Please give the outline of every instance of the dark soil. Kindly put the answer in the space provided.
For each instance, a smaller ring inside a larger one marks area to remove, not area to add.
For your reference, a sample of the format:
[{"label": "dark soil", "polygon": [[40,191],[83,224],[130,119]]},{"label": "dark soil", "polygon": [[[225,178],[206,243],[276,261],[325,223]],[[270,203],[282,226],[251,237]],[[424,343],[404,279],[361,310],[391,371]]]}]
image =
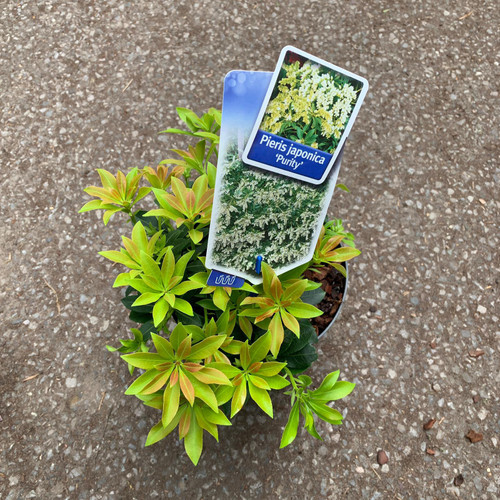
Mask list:
[{"label": "dark soil", "polygon": [[346,279],[336,269],[330,266],[325,266],[316,272],[309,270],[303,275],[309,280],[321,283],[321,287],[326,293],[324,298],[316,307],[323,311],[323,315],[312,319],[312,324],[315,328],[318,336],[329,326],[341,304],[344,296]]}]

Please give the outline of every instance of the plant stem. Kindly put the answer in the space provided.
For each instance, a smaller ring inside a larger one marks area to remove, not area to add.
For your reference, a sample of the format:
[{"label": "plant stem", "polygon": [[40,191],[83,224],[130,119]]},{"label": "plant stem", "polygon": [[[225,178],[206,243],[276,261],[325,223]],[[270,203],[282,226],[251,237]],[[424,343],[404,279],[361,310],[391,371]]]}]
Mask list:
[{"label": "plant stem", "polygon": [[284,369],[287,374],[288,375],[293,388],[296,393],[298,393],[298,389],[299,390],[296,384],[295,379],[291,371],[285,366]]}]

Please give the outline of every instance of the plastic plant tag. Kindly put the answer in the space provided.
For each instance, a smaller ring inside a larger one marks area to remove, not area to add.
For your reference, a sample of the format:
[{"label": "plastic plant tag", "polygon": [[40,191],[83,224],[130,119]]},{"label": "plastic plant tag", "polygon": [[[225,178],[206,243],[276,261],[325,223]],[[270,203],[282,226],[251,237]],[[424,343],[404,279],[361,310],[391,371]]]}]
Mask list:
[{"label": "plastic plant tag", "polygon": [[212,270],[208,278],[207,282],[207,286],[214,286],[236,288],[241,288],[245,283],[244,279],[230,274],[224,273],[214,270]]},{"label": "plastic plant tag", "polygon": [[272,77],[272,73],[240,71],[232,71],[225,77],[221,129],[216,182],[206,261],[207,268],[244,278],[254,284],[260,283],[263,277],[254,270],[259,256],[279,274],[285,272],[310,261],[333,193],[340,166],[341,154],[337,158],[336,163],[321,185],[310,184],[297,179],[252,167],[242,161],[242,154],[260,110]]},{"label": "plastic plant tag", "polygon": [[368,89],[368,81],[363,78],[291,46],[287,46],[282,50],[279,60],[243,154],[243,161],[250,165],[315,184],[323,183],[334,165],[336,160],[351,129]]}]

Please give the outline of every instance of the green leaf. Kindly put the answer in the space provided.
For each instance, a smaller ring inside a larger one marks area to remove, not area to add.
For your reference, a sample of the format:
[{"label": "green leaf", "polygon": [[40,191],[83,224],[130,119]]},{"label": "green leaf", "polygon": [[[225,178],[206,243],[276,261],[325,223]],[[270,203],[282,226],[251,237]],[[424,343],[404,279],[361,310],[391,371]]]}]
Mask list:
[{"label": "green leaf", "polygon": [[216,351],[217,351],[226,339],[225,335],[221,336],[213,336],[209,337],[202,341],[192,346],[191,352],[187,359],[191,361],[200,360],[204,359],[212,355]]},{"label": "green leaf", "polygon": [[163,321],[167,314],[170,309],[170,306],[164,298],[161,298],[155,305],[153,309],[153,317],[155,328]]},{"label": "green leaf", "polygon": [[137,306],[146,305],[155,302],[163,296],[163,293],[153,293],[147,292],[143,294],[142,294],[132,303],[132,307]]},{"label": "green leaf", "polygon": [[297,434],[299,422],[299,400],[293,406],[290,413],[288,421],[283,432],[281,441],[280,445],[280,449],[285,447],[292,443],[295,439]]},{"label": "green leaf", "polygon": [[272,418],[273,418],[273,409],[271,400],[269,395],[267,391],[263,389],[257,387],[249,380],[249,390],[251,398],[255,401],[262,410]]},{"label": "green leaf", "polygon": [[326,376],[318,388],[315,392],[323,392],[331,390],[335,385],[338,379],[340,372],[339,370],[336,371],[331,373]]},{"label": "green leaf", "polygon": [[177,297],[175,299],[174,309],[176,309],[187,315],[192,316],[193,316],[193,310],[191,304],[185,300]]},{"label": "green leaf", "polygon": [[279,375],[275,375],[271,377],[267,377],[266,380],[270,388],[276,390],[280,390],[290,385],[290,382],[285,378]]},{"label": "green leaf", "polygon": [[171,293],[175,294],[176,295],[183,295],[189,291],[199,288],[200,288],[200,285],[190,281],[187,281],[183,282],[171,289]]},{"label": "green leaf", "polygon": [[81,213],[93,210],[100,209],[103,203],[101,200],[97,199],[98,200],[92,200],[88,202],[80,209],[78,213]]},{"label": "green leaf", "polygon": [[211,409],[205,408],[200,408],[206,420],[216,425],[230,426],[231,423],[220,409],[212,411]]},{"label": "green leaf", "polygon": [[359,255],[360,255],[361,251],[355,248],[347,247],[340,247],[335,250],[332,255],[332,256],[327,259],[332,262],[344,262],[349,260]]},{"label": "green leaf", "polygon": [[343,184],[341,183],[337,183],[335,187],[344,191],[348,193],[351,191]]},{"label": "green leaf", "polygon": [[178,383],[171,387],[167,383],[163,396],[163,406],[162,423],[165,427],[172,421],[177,413],[179,406],[180,391],[180,387]]},{"label": "green leaf", "polygon": [[141,352],[136,352],[138,353],[128,354],[121,356],[125,361],[135,367],[143,369],[149,369],[160,363],[165,362],[165,359],[157,353]]},{"label": "green leaf", "polygon": [[192,418],[190,427],[188,432],[184,439],[184,444],[186,452],[194,465],[197,465],[202,452],[203,446],[203,429],[199,425],[196,418]]},{"label": "green leaf", "polygon": [[331,408],[323,403],[316,403],[310,400],[308,404],[315,413],[323,420],[331,424],[336,425],[341,424],[343,418],[341,413],[336,410]]},{"label": "green leaf", "polygon": [[119,251],[115,251],[111,250],[112,251],[102,251],[97,253],[109,260],[122,264],[131,269],[137,269],[138,267],[137,263],[131,259],[125,254]]},{"label": "green leaf", "polygon": [[141,250],[141,265],[144,272],[146,274],[153,277],[158,283],[162,283],[162,276],[158,265],[148,254]]},{"label": "green leaf", "polygon": [[176,263],[175,266],[173,275],[177,276],[184,276],[185,271],[186,267],[194,253],[194,249],[181,257],[179,259]]},{"label": "green leaf", "polygon": [[341,381],[336,383],[333,389],[327,390],[320,390],[318,389],[312,393],[315,401],[327,401],[325,402],[341,399],[347,396],[354,390],[355,384],[345,381]]},{"label": "green leaf", "polygon": [[233,378],[241,372],[238,368],[232,365],[224,363],[213,362],[206,365],[208,367],[214,368],[220,371],[225,374],[229,379]]},{"label": "green leaf", "polygon": [[209,406],[214,412],[218,412],[218,401],[215,394],[211,388],[207,385],[197,380],[192,374],[188,374],[188,378],[189,377],[194,388],[195,396],[201,400]]},{"label": "green leaf", "polygon": [[250,362],[252,363],[263,360],[269,352],[271,345],[271,333],[268,331],[252,344],[249,349],[250,357]]},{"label": "green leaf", "polygon": [[141,375],[129,386],[125,392],[125,395],[135,395],[140,393],[160,372],[155,369],[150,369]]},{"label": "green leaf", "polygon": [[146,441],[145,446],[149,446],[159,441],[164,438],[174,430],[178,423],[180,419],[180,413],[170,422],[170,424],[164,427],[161,420],[151,429],[147,437]]},{"label": "green leaf", "polygon": [[272,377],[280,373],[287,364],[282,362],[270,361],[272,362],[266,362],[262,364],[261,368],[257,372],[259,376],[268,377]]},{"label": "green leaf", "polygon": [[324,290],[321,288],[316,288],[318,289],[306,291],[301,297],[301,300],[305,303],[313,305],[317,305],[318,304],[322,301],[326,294]]},{"label": "green leaf", "polygon": [[164,338],[157,334],[153,333],[151,335],[155,347],[158,353],[165,359],[169,361],[174,361],[175,357],[173,348],[170,342]]},{"label": "green leaf", "polygon": [[240,411],[244,404],[246,399],[247,393],[246,382],[247,381],[243,380],[240,385],[237,386],[233,394],[231,405],[231,418]]},{"label": "green leaf", "polygon": [[311,318],[319,316],[323,314],[323,312],[314,306],[312,305],[301,302],[296,302],[291,305],[287,307],[286,306],[286,310],[294,316],[298,318]]}]

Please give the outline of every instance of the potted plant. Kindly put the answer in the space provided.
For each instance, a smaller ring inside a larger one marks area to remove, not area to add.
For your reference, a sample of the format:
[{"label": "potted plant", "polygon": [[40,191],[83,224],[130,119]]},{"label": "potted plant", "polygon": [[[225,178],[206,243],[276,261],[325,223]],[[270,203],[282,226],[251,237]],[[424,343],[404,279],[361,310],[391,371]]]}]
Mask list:
[{"label": "potted plant", "polygon": [[[284,391],[291,398],[291,412],[281,439],[281,447],[287,446],[295,439],[301,414],[306,429],[313,437],[320,438],[314,424],[318,418],[335,425],[342,424],[342,414],[329,406],[331,402],[347,396],[354,389],[354,384],[338,380],[339,371],[331,373],[313,390],[311,378],[303,373],[317,358],[315,344],[320,332],[310,322],[323,314],[315,305],[324,299],[325,291],[320,288],[331,268],[345,277],[343,263],[359,254],[353,243],[353,235],[345,232],[339,220],[328,222],[323,227],[312,261],[278,276],[268,264],[262,263],[262,285],[245,284],[239,288],[207,286],[210,271],[204,266],[215,184],[217,154],[221,114],[213,108],[200,117],[190,110],[178,108],[179,117],[187,126],[187,130],[169,129],[163,132],[187,135],[197,141],[186,150],[174,149],[179,158],[163,160],[156,169],[149,167],[114,174],[98,168],[102,186],[85,188],[86,193],[95,198],[84,205],[80,211],[103,210],[104,225],[118,212],[126,213],[133,227],[130,237],[122,237],[123,248],[99,252],[102,256],[125,267],[126,271],[118,274],[113,286],[125,288],[122,302],[139,328],[132,328],[133,337],[121,340],[118,348],[107,346],[109,350],[120,352],[132,375],[138,375],[125,392],[161,412],[160,420],[149,432],[145,445],[156,443],[177,428],[189,457],[196,465],[202,452],[204,431],[218,439],[218,427],[231,425],[231,420],[251,398],[272,419],[273,409],[270,392],[274,390]],[[148,211],[139,207],[147,195],[155,201]]]}]

